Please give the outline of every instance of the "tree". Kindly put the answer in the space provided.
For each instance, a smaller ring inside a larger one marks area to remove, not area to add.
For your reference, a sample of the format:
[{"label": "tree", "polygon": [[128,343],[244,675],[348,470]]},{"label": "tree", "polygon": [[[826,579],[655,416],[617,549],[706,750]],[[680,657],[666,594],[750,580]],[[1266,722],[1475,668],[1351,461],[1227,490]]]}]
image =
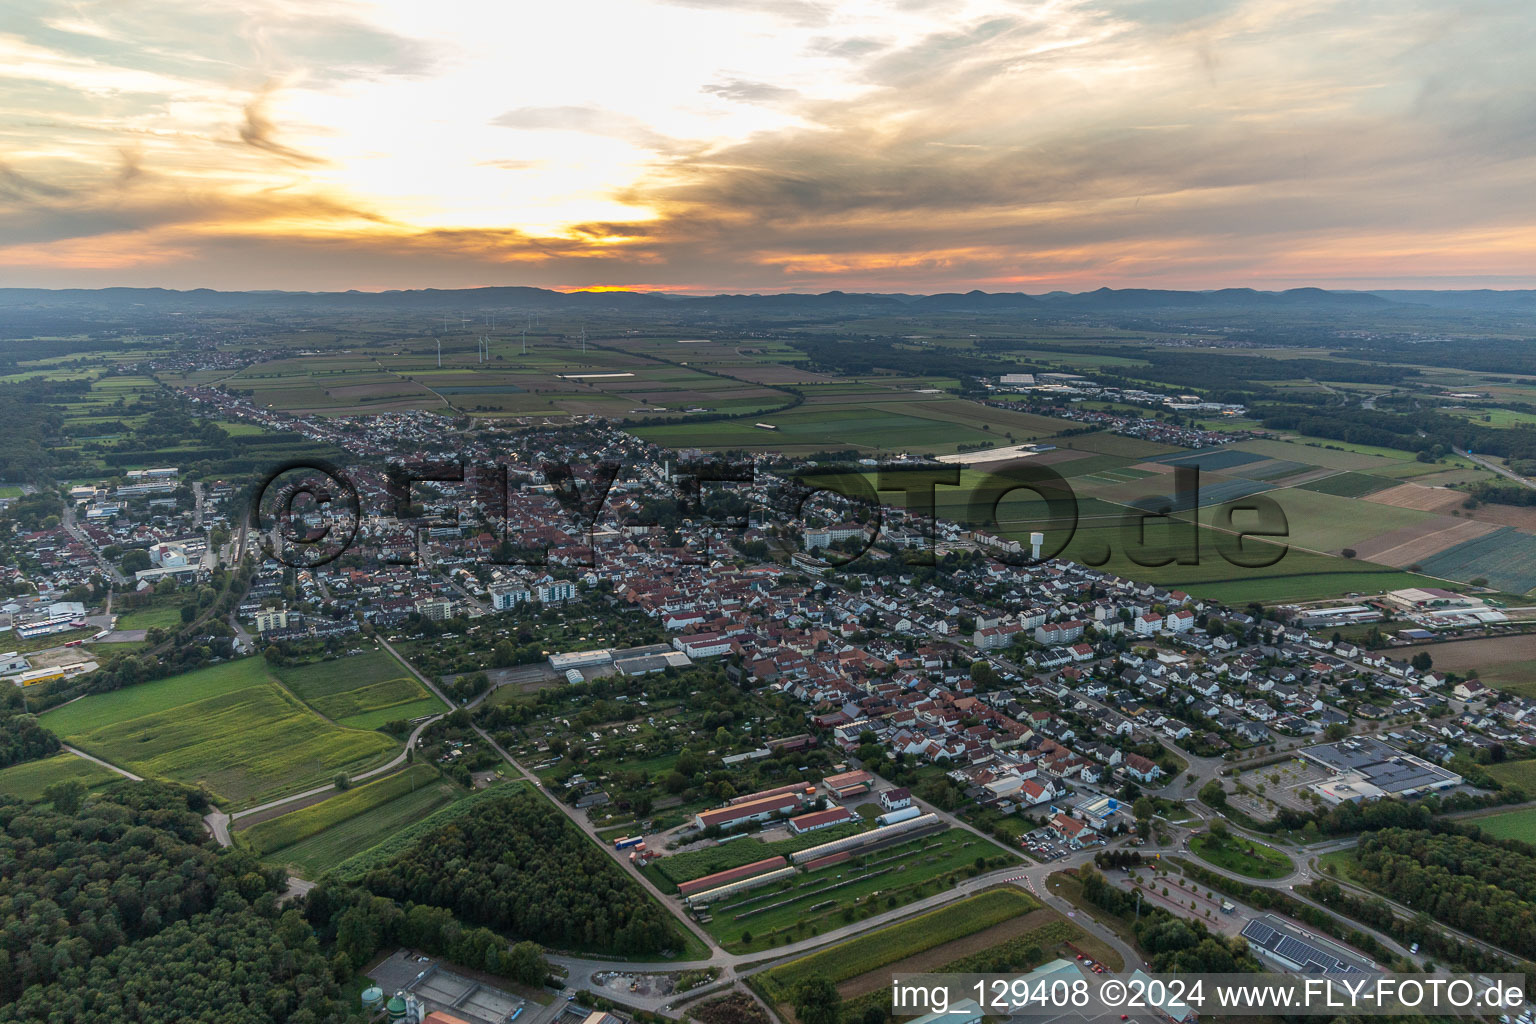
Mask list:
[{"label": "tree", "polygon": [[333,783],[336,789],[341,790],[346,790],[350,788],[352,781],[350,777],[344,772],[338,772],[333,779]]},{"label": "tree", "polygon": [[1420,651],[1412,657],[1410,664],[1415,670],[1421,672],[1425,672],[1431,669],[1433,664],[1432,656],[1426,651]]},{"label": "tree", "polygon": [[522,941],[513,945],[507,956],[507,976],[526,985],[539,986],[550,971],[542,949],[537,943],[530,941]]},{"label": "tree", "polygon": [[801,1024],[840,1024],[842,1000],[834,984],[822,974],[805,981],[795,993],[794,1004],[796,1015]]},{"label": "tree", "polygon": [[990,664],[983,659],[974,660],[970,667],[969,677],[975,686],[982,689],[995,688],[999,682],[999,677]]},{"label": "tree", "polygon": [[43,796],[59,813],[72,816],[76,814],[80,807],[88,788],[78,780],[67,780],[54,783],[45,788]]}]

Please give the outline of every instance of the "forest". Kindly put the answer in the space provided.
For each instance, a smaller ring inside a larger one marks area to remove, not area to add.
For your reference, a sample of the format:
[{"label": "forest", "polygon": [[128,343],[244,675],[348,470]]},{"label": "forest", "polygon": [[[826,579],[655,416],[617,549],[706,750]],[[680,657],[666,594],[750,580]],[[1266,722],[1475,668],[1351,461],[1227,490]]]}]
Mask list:
[{"label": "forest", "polygon": [[19,688],[7,685],[0,695],[0,768],[48,756],[60,750],[60,743],[56,736],[40,725],[36,717],[26,712],[23,693]]},{"label": "forest", "polygon": [[281,911],[275,898],[287,882],[282,872],[263,868],[252,855],[208,846],[200,815],[206,798],[195,791],[156,783],[123,781],[95,795],[69,814],[0,797],[0,1018],[0,1022],[57,1021],[92,1024],[134,1019],[194,1022],[293,1022],[297,1024],[348,1019],[331,966],[298,910]]},{"label": "forest", "polygon": [[1390,828],[1365,835],[1356,849],[1357,876],[1369,887],[1454,928],[1529,958],[1536,954],[1536,850],[1515,842],[1491,842],[1453,832]]},{"label": "forest", "polygon": [[463,921],[486,926],[515,939],[530,939],[555,948],[624,954],[651,954],[684,948],[684,939],[667,913],[617,867],[607,854],[577,831],[557,808],[533,791],[521,789],[488,801],[423,839],[386,866],[367,872],[361,883],[375,895],[450,909]]}]

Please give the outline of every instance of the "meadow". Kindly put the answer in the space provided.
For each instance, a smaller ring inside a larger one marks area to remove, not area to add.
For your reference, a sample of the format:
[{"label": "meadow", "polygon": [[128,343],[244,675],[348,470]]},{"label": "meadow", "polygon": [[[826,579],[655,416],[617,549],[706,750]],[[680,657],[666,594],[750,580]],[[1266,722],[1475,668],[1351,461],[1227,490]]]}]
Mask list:
[{"label": "meadow", "polygon": [[44,790],[55,783],[74,780],[83,783],[88,789],[103,786],[123,777],[95,763],[66,752],[61,752],[49,757],[0,769],[0,794],[16,797],[28,803],[42,801]]},{"label": "meadow", "polygon": [[240,807],[329,782],[335,772],[357,773],[382,764],[398,750],[398,744],[380,733],[338,726],[327,721],[269,676],[262,659],[249,658],[78,700],[43,715],[44,724],[67,741],[95,755],[139,774],[207,787],[215,797]]},{"label": "meadow", "polygon": [[1536,760],[1525,760],[1521,761],[1508,761],[1487,766],[1486,769],[1491,776],[1501,783],[1519,788],[1529,794],[1536,793]]},{"label": "meadow", "polygon": [[1536,845],[1536,808],[1528,808],[1473,819],[1470,823],[1497,839],[1512,839]]},{"label": "meadow", "polygon": [[1293,872],[1295,865],[1285,853],[1245,837],[1229,835],[1223,838],[1207,833],[1189,839],[1189,848],[1203,860],[1216,866],[1250,878],[1267,879],[1279,878]]}]

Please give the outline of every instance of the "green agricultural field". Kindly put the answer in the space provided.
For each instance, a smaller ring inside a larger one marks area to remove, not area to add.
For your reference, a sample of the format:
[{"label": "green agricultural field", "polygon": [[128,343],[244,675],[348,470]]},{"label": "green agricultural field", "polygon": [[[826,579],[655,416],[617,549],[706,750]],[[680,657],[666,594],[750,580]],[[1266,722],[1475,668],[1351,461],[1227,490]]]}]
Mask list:
[{"label": "green agricultural field", "polygon": [[787,1002],[803,982],[822,975],[834,984],[880,968],[904,958],[985,929],[1040,907],[1040,903],[1018,890],[1009,888],[988,891],[898,924],[887,927],[790,962],[757,976],[757,984],[772,1003]]},{"label": "green agricultural field", "polygon": [[392,835],[465,796],[465,791],[427,766],[417,765],[385,778],[338,794],[320,803],[261,823],[238,833],[268,860],[296,867],[310,878],[316,878],[342,861],[368,849]]},{"label": "green agricultural field", "polygon": [[1474,824],[1487,833],[1499,839],[1513,839],[1536,845],[1536,808],[1527,808],[1522,810],[1512,811],[1474,819],[1469,823]]},{"label": "green agricultural field", "polygon": [[43,790],[56,783],[73,780],[82,782],[89,788],[95,788],[119,780],[122,776],[90,761],[62,751],[50,757],[11,766],[0,771],[0,794],[16,797],[28,802],[36,802],[43,799]]},{"label": "green agricultural field", "polygon": [[1526,760],[1522,761],[1513,761],[1489,765],[1486,769],[1491,776],[1503,784],[1517,787],[1529,794],[1536,793],[1536,760]]},{"label": "green agricultural field", "polygon": [[1494,532],[1454,546],[1421,560],[1420,565],[1425,572],[1450,578],[1466,580],[1482,577],[1495,587],[1514,594],[1525,594],[1536,588],[1536,537],[1506,526]]},{"label": "green agricultural field", "polygon": [[[1159,563],[1157,548],[1175,542],[1184,551],[1184,533],[1173,534],[1166,521],[1150,520],[1135,552],[1127,541],[1136,542],[1141,514],[1127,506],[1087,494],[1074,477],[1068,481],[1076,493],[1077,526],[1066,546],[1056,551],[1066,534],[1066,525],[1050,519],[1048,506],[1030,491],[1017,490],[997,504],[995,523],[972,514],[971,506],[979,489],[995,474],[971,468],[961,469],[959,485],[935,487],[935,513],[941,518],[985,527],[1026,544],[1031,531],[1042,530],[1046,534],[1045,552],[1128,577],[1230,603],[1327,598],[1353,592],[1375,592],[1411,586],[1441,585],[1445,582],[1361,560],[1349,560],[1303,549],[1345,537],[1377,532],[1427,518],[1431,514],[1389,507],[1365,527],[1350,499],[1289,489],[1266,490],[1286,510],[1289,533],[1282,556],[1272,565],[1253,569],[1228,562],[1220,552],[1233,539],[1209,528],[1219,509],[1210,505],[1199,510],[1198,564]],[[1111,486],[1151,496],[1171,485],[1171,477],[1148,475]],[[1110,467],[1096,463],[1108,455],[1050,465],[1058,474],[1084,463],[1095,463],[1094,474],[1105,474]],[[899,505],[905,496],[900,490],[877,492],[882,501]],[[1263,553],[1271,550],[1264,540],[1248,539],[1243,549]],[[876,473],[863,473],[872,490],[879,481]],[[1239,516],[1234,525],[1240,529],[1250,522]]]},{"label": "green agricultural field", "polygon": [[1295,489],[1316,492],[1350,498],[1357,498],[1395,485],[1394,481],[1364,473],[1349,471],[1340,471],[1329,476],[1296,485]]},{"label": "green agricultural field", "polygon": [[328,782],[339,771],[355,774],[383,763],[399,749],[397,744],[382,734],[330,724],[268,676],[262,659],[250,658],[79,700],[43,715],[44,724],[67,741],[110,762],[142,774],[207,787],[215,796],[245,806]]},{"label": "green agricultural field", "polygon": [[1361,505],[1353,498],[1295,488],[1280,488],[1264,492],[1265,496],[1277,502],[1285,513],[1288,521],[1291,543],[1314,551],[1335,552],[1360,545],[1369,540],[1395,530],[1427,522],[1435,518],[1433,513],[1379,504],[1368,506],[1369,514],[1361,514]]},{"label": "green agricultural field", "polygon": [[[744,838],[702,849],[674,854],[660,858],[645,869],[664,891],[675,891],[676,884],[775,856],[788,854],[863,831],[871,827],[868,822],[850,822],[845,824],[774,842],[764,842],[754,837]],[[625,767],[634,770],[642,767],[634,762],[625,762]]]},{"label": "green agricultural field", "polygon": [[762,417],[761,421],[776,426],[775,430],[761,429],[753,419],[677,424],[635,428],[633,434],[667,447],[764,450],[792,454],[851,448],[872,454],[908,452],[954,453],[963,447],[1002,446],[1047,437],[1074,425],[1069,421],[987,406],[943,394],[925,395],[857,382],[805,386],[806,404]]},{"label": "green agricultural field", "polygon": [[442,702],[435,697],[393,657],[381,649],[373,649],[362,654],[300,665],[278,667],[274,672],[297,696],[323,715],[345,726],[373,729],[395,720],[406,720],[448,710]]},{"label": "green agricultural field", "polygon": [[1216,866],[1250,878],[1271,879],[1283,877],[1294,871],[1295,865],[1285,853],[1245,837],[1230,835],[1222,839],[1208,833],[1192,837],[1189,842],[1190,849],[1203,860]]},{"label": "green agricultural field", "polygon": [[988,865],[1017,861],[1017,855],[962,829],[951,829],[943,833],[921,837],[812,872],[799,874],[782,884],[728,898],[727,902],[710,907],[712,919],[706,927],[724,946],[739,951],[766,949],[840,927],[850,921],[921,899],[975,873],[978,858]]}]

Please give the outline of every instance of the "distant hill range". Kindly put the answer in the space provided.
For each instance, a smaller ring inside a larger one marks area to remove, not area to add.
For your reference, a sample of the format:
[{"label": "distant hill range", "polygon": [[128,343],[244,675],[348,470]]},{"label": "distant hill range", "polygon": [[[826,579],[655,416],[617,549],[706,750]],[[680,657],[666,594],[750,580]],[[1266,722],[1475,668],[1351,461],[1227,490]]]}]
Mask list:
[{"label": "distant hill range", "polygon": [[1104,288],[1082,293],[1053,292],[1042,294],[969,292],[920,295],[841,292],[683,296],[652,292],[608,291],[562,292],[532,287],[490,287],[482,288],[328,292],[177,290],[154,288],[53,289],[0,288],[0,307],[91,308],[162,313],[275,309],[442,312],[503,309],[535,311],[688,311],[730,313],[820,314],[917,311],[930,312],[1104,313],[1167,310],[1273,310],[1278,309],[1403,310],[1414,307],[1492,312],[1536,312],[1536,290],[1413,290],[1339,291],[1301,287],[1277,292],[1238,288],[1203,291]]}]

